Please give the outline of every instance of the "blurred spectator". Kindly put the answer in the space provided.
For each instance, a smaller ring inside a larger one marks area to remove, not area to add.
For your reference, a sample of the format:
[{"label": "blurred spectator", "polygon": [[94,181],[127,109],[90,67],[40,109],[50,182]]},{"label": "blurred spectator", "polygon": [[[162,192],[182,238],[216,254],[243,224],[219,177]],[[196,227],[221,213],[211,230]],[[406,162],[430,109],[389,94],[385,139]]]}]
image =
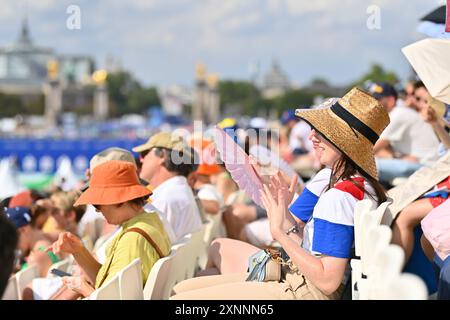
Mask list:
[{"label": "blurred spectator", "polygon": [[289,147],[291,154],[291,165],[302,177],[309,178],[315,174],[319,169],[319,164],[313,151],[312,143],[308,138],[311,132],[311,127],[305,121],[301,120],[295,116],[295,110],[290,110],[283,113],[281,119],[282,124],[287,128],[287,132],[289,139]]},{"label": "blurred spectator", "polygon": [[[417,109],[421,116],[424,121],[431,125],[437,137],[441,143],[441,149],[443,153],[450,148],[450,137],[447,130],[448,125],[449,110],[449,106],[435,99],[433,99],[424,85],[423,82],[417,82],[414,87],[416,88],[414,92],[417,104]],[[442,112],[439,115],[438,112]]]},{"label": "blurred spectator", "polygon": [[31,207],[31,212],[32,216],[31,225],[36,228],[42,230],[42,229],[46,222],[49,217],[50,217],[52,209],[51,206],[45,206],[36,204]]},{"label": "blurred spectator", "polygon": [[0,207],[0,271],[0,298],[2,297],[7,285],[9,277],[11,276],[14,267],[16,247],[18,239],[17,231],[15,227],[5,216],[2,207]]},{"label": "blurred spectator", "polygon": [[415,110],[418,111],[417,103],[416,102],[416,98],[414,94],[415,88],[414,89],[415,83],[416,82],[409,82],[405,85],[404,90],[404,95],[403,100],[405,105],[410,108]]},{"label": "blurred spectator", "polygon": [[32,215],[29,208],[21,207],[16,207],[12,208],[7,208],[6,213],[7,217],[13,222],[17,229],[19,235],[18,248],[21,252],[21,268],[23,269],[28,267],[28,265],[36,265],[41,276],[45,276],[46,275],[51,264],[59,261],[59,257],[52,253],[45,253],[45,248],[52,243],[51,242],[47,235],[40,230],[31,225]]},{"label": "blurred spectator", "polygon": [[189,184],[201,201],[204,209],[207,214],[212,214],[214,215],[220,213],[223,208],[224,204],[223,198],[218,191],[216,187],[212,184],[211,177],[220,173],[221,169],[215,162],[215,151],[213,141],[201,140],[190,140],[190,146],[195,149],[200,156],[200,162],[196,171],[192,172],[189,176],[188,180]]},{"label": "blurred spectator", "polygon": [[31,207],[34,201],[32,197],[30,189],[17,194],[11,198],[11,199],[9,203],[9,208],[16,207]]},{"label": "blurred spectator", "polygon": [[[438,207],[448,199],[450,187],[450,175],[432,188],[435,192],[429,194],[425,197],[414,201],[405,207],[399,214],[393,224],[393,243],[397,244],[403,248],[405,252],[405,261],[408,261],[413,251],[414,243],[414,229],[419,225],[421,220],[425,218],[430,212],[434,208]],[[414,93],[418,96],[417,103],[418,109],[424,121],[431,125],[434,131],[433,135],[441,141],[442,146],[447,150],[450,146],[450,137],[446,129],[446,124],[443,118],[437,116],[436,112],[430,105],[432,99],[421,81],[415,84],[416,89]]]},{"label": "blurred spectator", "polygon": [[140,173],[140,178],[148,182],[153,189],[152,204],[146,205],[146,209],[151,206],[156,207],[165,217],[171,225],[175,235],[176,241],[178,241],[185,235],[196,231],[201,228],[202,223],[201,216],[192,191],[187,182],[187,176],[198,168],[195,162],[195,151],[187,145],[183,138],[171,134],[166,132],[161,132],[154,135],[144,144],[133,148],[133,151],[140,153],[142,165]]},{"label": "blurred spectator", "polygon": [[397,93],[393,86],[386,83],[374,83],[369,86],[369,91],[383,106],[389,114],[390,120],[390,124],[381,134],[380,138],[374,146],[374,150],[376,157],[380,181],[386,184],[390,184],[395,177],[407,177],[423,165],[430,165],[438,159],[437,147],[439,143],[430,125],[424,122],[420,116],[416,111],[404,106],[396,106],[397,98]]},{"label": "blurred spectator", "polygon": [[78,232],[78,224],[86,210],[86,206],[75,208],[74,204],[79,195],[77,191],[64,192],[63,190],[50,195],[50,199],[52,203],[52,207],[51,216],[47,220],[42,230],[53,240],[56,240],[61,232],[68,231],[77,234]]}]

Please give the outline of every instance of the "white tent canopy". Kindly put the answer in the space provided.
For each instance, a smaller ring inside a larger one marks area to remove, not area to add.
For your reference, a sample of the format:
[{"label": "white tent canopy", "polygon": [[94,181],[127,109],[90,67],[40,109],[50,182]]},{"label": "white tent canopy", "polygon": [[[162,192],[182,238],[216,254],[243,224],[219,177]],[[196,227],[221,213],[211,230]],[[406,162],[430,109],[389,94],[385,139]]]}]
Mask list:
[{"label": "white tent canopy", "polygon": [[12,196],[25,190],[25,188],[19,183],[17,171],[14,168],[12,163],[9,158],[3,158],[0,162],[0,182],[1,180],[0,188],[0,199],[4,199]]},{"label": "white tent canopy", "polygon": [[54,183],[59,186],[60,186],[63,191],[69,191],[73,189],[77,184],[81,180],[74,171],[72,165],[71,160],[67,157],[62,158],[59,166],[55,174],[54,179]]}]

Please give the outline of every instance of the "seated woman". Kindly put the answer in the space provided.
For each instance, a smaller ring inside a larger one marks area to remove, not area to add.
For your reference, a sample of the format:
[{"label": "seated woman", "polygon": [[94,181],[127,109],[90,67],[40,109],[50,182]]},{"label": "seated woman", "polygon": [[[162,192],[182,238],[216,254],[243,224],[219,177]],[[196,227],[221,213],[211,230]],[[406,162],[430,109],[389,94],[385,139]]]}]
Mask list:
[{"label": "seated woman", "polygon": [[[213,241],[208,252],[208,261],[205,269],[197,273],[198,276],[218,274],[225,274],[246,272],[248,265],[248,257],[261,249],[245,242],[227,238],[220,238]],[[293,202],[289,210],[300,227],[304,226],[308,219],[312,214],[314,208],[320,196],[326,189],[330,182],[331,168],[324,168],[317,173],[306,185],[302,192]],[[289,187],[288,203],[295,194],[295,178],[294,176]],[[270,232],[270,223],[267,222],[268,225],[260,229],[261,237],[264,232],[264,237],[272,239]],[[278,180],[282,183],[286,181],[280,176]],[[316,149],[316,154],[320,156],[320,149]],[[287,184],[281,187],[288,188]],[[314,139],[311,135],[310,139]]]},{"label": "seated woman", "polygon": [[[100,264],[83,245],[80,239],[71,233],[67,232],[60,234],[59,239],[48,249],[56,253],[62,252],[72,254],[74,258],[86,276],[81,282],[76,277],[64,277],[63,282],[80,296],[87,297],[96,289],[100,287],[136,258],[140,258],[142,266],[142,279],[144,284],[154,263],[160,258],[166,256],[170,253],[171,243],[160,219],[155,212],[146,213],[143,208],[151,191],[140,184],[136,171],[136,167],[132,164],[122,161],[111,160],[98,166],[93,170],[89,188],[81,194],[75,205],[91,204],[103,214],[109,224],[121,225],[122,229],[112,241],[107,249],[107,255],[104,265]],[[79,284],[74,286],[74,282]]]},{"label": "seated woman", "polygon": [[377,179],[377,172],[373,152],[373,145],[389,122],[389,116],[382,106],[368,94],[355,87],[341,99],[331,99],[326,102],[322,109],[297,111],[297,115],[309,123],[313,129],[312,140],[316,150],[320,148],[320,163],[332,169],[328,190],[321,194],[310,217],[302,217],[306,222],[302,231],[288,209],[290,191],[274,176],[270,186],[264,185],[262,199],[267,211],[272,235],[280,244],[290,258],[290,266],[282,268],[282,276],[280,281],[255,282],[246,282],[247,273],[238,274],[206,276],[183,281],[174,287],[175,294],[171,299],[331,299],[340,299],[344,285],[348,279],[346,275],[354,241],[353,214],[355,206],[360,200],[369,199],[379,205],[386,200],[386,196]]}]

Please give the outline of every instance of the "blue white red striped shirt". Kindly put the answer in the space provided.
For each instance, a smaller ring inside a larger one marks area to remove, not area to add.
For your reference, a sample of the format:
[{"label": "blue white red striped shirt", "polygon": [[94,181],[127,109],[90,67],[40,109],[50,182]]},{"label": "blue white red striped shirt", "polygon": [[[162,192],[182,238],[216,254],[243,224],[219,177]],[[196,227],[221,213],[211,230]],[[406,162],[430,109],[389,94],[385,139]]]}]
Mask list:
[{"label": "blue white red striped shirt", "polygon": [[[306,186],[304,191],[290,207],[290,211],[305,223],[302,247],[312,254],[319,255],[326,255],[341,258],[351,258],[351,254],[354,241],[354,209],[357,202],[363,199],[370,199],[375,202],[368,194],[374,195],[373,188],[361,177],[353,177],[353,181],[347,180],[336,183],[330,190],[323,192],[326,188],[329,182],[330,172],[323,172],[321,171]],[[361,189],[356,184],[360,185]]]}]

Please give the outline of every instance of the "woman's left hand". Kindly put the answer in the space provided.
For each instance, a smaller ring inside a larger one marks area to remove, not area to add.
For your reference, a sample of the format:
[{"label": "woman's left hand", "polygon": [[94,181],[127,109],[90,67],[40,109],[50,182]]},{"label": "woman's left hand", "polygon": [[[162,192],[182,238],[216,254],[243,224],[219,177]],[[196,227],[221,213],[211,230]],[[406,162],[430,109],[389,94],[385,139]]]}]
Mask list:
[{"label": "woman's left hand", "polygon": [[88,283],[86,279],[82,276],[73,276],[69,277],[63,277],[62,280],[64,284],[65,285],[70,289],[75,292],[80,294],[84,297],[88,297],[91,293],[95,291],[91,284]]}]

